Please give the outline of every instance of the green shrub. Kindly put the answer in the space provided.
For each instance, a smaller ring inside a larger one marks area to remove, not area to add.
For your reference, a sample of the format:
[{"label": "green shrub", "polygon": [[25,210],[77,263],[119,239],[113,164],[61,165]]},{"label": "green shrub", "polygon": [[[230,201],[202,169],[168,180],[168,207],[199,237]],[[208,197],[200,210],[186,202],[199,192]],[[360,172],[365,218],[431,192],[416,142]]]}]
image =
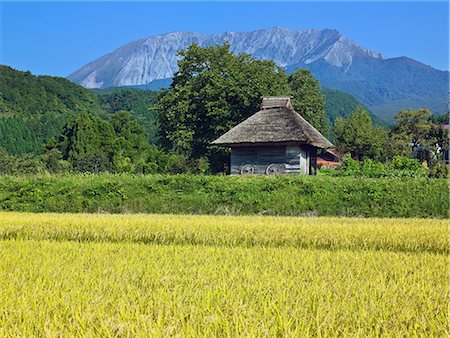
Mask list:
[{"label": "green shrub", "polygon": [[411,177],[412,178],[426,177],[439,178],[443,178],[444,169],[436,169],[436,174],[435,174],[423,167],[417,159],[411,159],[405,156],[395,156],[390,162],[386,164],[369,159],[364,159],[361,163],[351,158],[350,154],[345,154],[341,161],[341,165],[335,170],[320,170],[320,173],[331,176],[349,176],[375,178]]},{"label": "green shrub", "polygon": [[442,162],[436,162],[430,170],[429,176],[432,178],[448,178],[449,170],[448,165]]},{"label": "green shrub", "polygon": [[317,176],[280,176],[272,177],[254,176],[250,177],[234,176],[181,175],[79,174],[58,176],[53,175],[26,176],[20,177],[0,176],[0,210],[43,212],[78,212],[212,214],[313,215],[383,217],[447,217],[449,200],[447,181],[440,179],[397,177],[389,178],[339,177]]}]

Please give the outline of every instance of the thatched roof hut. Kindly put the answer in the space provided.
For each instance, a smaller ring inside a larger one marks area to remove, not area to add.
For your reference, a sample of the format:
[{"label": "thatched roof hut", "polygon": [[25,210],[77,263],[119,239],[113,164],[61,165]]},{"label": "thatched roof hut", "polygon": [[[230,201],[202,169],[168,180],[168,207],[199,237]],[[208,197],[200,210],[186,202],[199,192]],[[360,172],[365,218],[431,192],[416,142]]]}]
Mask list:
[{"label": "thatched roof hut", "polygon": [[211,143],[223,146],[234,146],[267,143],[294,143],[307,144],[319,148],[329,148],[334,146],[308,122],[293,109],[289,97],[264,97],[262,101],[261,110],[245,120]]},{"label": "thatched roof hut", "polygon": [[[271,165],[276,173],[289,172],[296,172],[310,174],[315,173],[315,161],[317,149],[326,149],[334,146],[325,137],[293,109],[289,97],[264,97],[261,106],[261,110],[245,120],[212,142],[213,144],[232,148],[231,157],[231,174],[244,173],[273,173],[272,169],[268,172],[267,167]],[[247,170],[241,167],[252,168]]]}]

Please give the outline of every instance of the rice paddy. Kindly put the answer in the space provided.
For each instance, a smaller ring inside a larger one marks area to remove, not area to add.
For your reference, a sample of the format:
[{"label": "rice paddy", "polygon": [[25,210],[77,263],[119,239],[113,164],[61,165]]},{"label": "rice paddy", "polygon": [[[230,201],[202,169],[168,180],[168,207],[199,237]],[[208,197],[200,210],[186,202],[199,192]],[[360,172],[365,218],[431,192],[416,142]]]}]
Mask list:
[{"label": "rice paddy", "polygon": [[13,213],[2,212],[0,219],[0,336],[16,337],[43,336],[161,337],[174,336],[284,336],[293,337],[316,336],[447,336],[449,291],[448,280],[448,224],[446,220],[396,219],[265,217],[158,215],[43,214]]}]

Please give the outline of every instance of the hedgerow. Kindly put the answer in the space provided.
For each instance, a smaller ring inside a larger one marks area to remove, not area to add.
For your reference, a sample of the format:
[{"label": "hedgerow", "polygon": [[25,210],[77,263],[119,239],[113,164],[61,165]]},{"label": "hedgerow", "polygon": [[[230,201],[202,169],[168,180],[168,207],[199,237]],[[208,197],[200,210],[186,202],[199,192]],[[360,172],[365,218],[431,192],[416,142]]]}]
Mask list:
[{"label": "hedgerow", "polygon": [[78,174],[59,176],[46,175],[17,177],[11,176],[0,176],[0,210],[40,212],[76,212],[140,213],[224,214],[249,215],[255,214],[268,215],[310,215],[333,216],[398,217],[447,218],[449,199],[447,181],[439,179],[417,178],[380,178],[309,176],[244,177],[195,175],[148,175]]}]

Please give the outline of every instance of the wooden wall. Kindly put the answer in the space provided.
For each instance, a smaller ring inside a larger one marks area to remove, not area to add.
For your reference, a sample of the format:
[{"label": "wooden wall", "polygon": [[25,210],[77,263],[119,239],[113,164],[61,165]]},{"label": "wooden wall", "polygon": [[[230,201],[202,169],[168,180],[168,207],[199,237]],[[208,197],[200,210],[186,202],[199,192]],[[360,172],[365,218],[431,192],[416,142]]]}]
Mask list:
[{"label": "wooden wall", "polygon": [[256,146],[236,147],[231,149],[231,175],[252,174],[315,174],[316,152],[315,148],[302,145],[274,146],[266,146]]}]

